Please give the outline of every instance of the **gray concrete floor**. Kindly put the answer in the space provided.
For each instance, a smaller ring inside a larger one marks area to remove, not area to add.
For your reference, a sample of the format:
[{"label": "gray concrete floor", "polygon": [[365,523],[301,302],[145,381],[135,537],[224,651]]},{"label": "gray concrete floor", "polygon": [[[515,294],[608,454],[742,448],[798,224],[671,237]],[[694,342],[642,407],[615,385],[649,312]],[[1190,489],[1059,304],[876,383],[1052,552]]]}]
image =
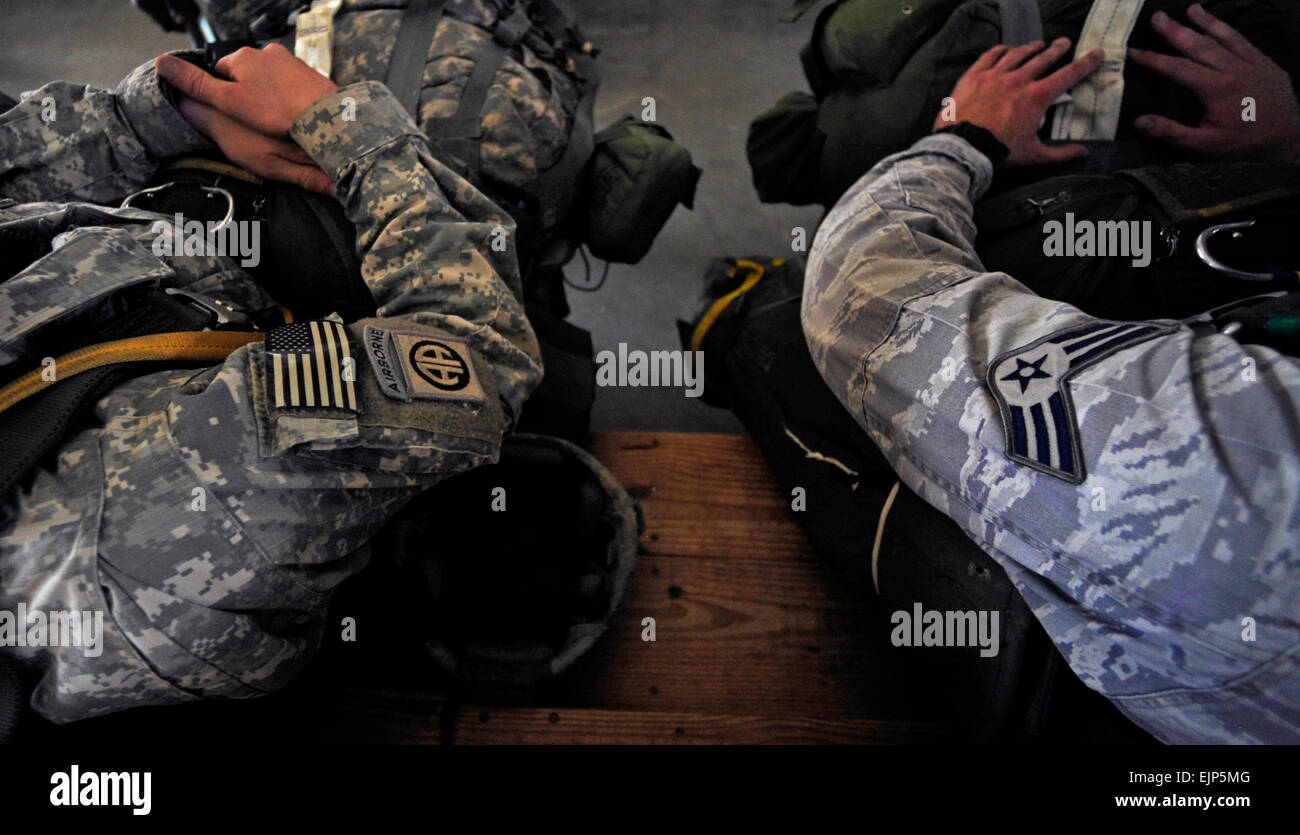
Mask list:
[{"label": "gray concrete floor", "polygon": [[[601,49],[604,80],[597,107],[598,128],[626,113],[640,113],[643,97],[654,97],[658,120],[688,147],[704,171],[693,212],[679,207],[644,260],[635,266],[612,265],[605,286],[593,293],[570,292],[573,322],[592,331],[597,351],[625,342],[631,349],[658,350],[679,348],[675,320],[690,318],[698,308],[703,271],[711,258],[723,255],[788,255],[793,226],[814,229],[819,211],[758,203],[743,152],[748,122],[784,92],[805,87],[796,55],[815,15],[791,25],[776,21],[790,0],[578,0],[571,4],[588,37]],[[164,34],[126,0],[0,0],[0,89],[13,95],[57,78],[111,87],[138,64],[164,51],[188,46],[185,36]],[[593,428],[739,432],[741,427],[731,414],[685,397],[679,388],[601,388],[597,394]],[[583,267],[578,261],[568,269],[572,281],[583,282]]]}]

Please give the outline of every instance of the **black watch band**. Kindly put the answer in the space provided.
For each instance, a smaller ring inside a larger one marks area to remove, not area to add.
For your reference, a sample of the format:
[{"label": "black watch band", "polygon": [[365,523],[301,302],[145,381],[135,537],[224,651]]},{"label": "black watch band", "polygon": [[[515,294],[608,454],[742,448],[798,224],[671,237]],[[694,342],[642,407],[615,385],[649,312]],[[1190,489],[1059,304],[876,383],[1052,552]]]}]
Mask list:
[{"label": "black watch band", "polygon": [[979,151],[989,158],[995,168],[1004,162],[1010,154],[1010,150],[990,131],[972,123],[964,121],[941,129],[935,133],[950,133],[958,136],[966,140]]}]

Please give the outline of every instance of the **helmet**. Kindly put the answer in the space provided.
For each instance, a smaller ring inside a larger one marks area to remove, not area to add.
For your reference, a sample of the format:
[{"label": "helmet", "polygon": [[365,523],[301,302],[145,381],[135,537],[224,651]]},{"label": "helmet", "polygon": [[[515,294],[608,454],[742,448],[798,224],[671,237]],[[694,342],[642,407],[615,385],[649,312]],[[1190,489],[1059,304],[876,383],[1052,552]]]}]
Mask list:
[{"label": "helmet", "polygon": [[393,553],[407,595],[420,615],[415,625],[435,663],[465,686],[471,699],[498,703],[526,702],[537,686],[565,671],[603,634],[622,597],[636,561],[638,541],[644,525],[639,506],[609,472],[586,451],[560,438],[516,433],[504,441],[499,462],[452,477],[409,503],[380,535],[380,546]]}]

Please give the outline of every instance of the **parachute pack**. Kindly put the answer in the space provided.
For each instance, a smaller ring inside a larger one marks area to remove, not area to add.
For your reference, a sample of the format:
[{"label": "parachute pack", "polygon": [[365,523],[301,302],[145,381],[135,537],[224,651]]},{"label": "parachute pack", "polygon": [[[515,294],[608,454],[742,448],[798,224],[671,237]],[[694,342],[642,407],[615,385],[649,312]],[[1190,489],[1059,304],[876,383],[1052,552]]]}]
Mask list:
[{"label": "parachute pack", "polygon": [[[838,0],[822,8],[800,56],[809,91],[790,92],[751,122],[746,148],[755,186],[761,201],[830,206],[875,163],[929,134],[944,99],[978,56],[999,43],[1015,44],[1066,37],[1079,42],[1093,8],[1135,14],[1128,44],[1163,53],[1170,48],[1150,26],[1150,16],[1160,10],[1181,19],[1192,0],[1149,0],[1140,4],[1095,0],[916,0],[906,3],[886,3],[875,0]],[[1180,121],[1196,123],[1200,107],[1194,96],[1171,81],[1130,63],[1122,68],[1121,96],[1105,106],[1114,133],[1089,138],[1125,148],[1123,167],[1178,161],[1166,149],[1139,138],[1131,123],[1141,113],[1159,113]],[[1205,9],[1234,27],[1274,60],[1296,74],[1282,10],[1270,0],[1206,0]],[[1049,113],[1044,132],[1054,136],[1068,114]],[[819,4],[815,1],[798,3],[785,19],[794,19]]]}]

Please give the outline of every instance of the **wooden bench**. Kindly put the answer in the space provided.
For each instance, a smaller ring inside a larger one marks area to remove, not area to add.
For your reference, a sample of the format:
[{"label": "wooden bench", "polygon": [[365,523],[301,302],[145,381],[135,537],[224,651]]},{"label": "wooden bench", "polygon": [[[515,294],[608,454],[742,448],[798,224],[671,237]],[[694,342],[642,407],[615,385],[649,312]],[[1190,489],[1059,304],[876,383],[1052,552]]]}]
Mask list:
[{"label": "wooden bench", "polygon": [[[636,573],[609,631],[539,708],[506,708],[445,705],[438,693],[398,694],[384,690],[350,689],[338,694],[338,735],[349,741],[476,744],[515,743],[913,743],[947,739],[949,732],[933,699],[910,684],[890,646],[885,622],[871,623],[864,595],[838,582],[815,558],[753,443],[745,436],[620,431],[596,433],[588,447],[641,503],[647,523]],[[656,641],[642,640],[644,617],[655,619]]]}]

